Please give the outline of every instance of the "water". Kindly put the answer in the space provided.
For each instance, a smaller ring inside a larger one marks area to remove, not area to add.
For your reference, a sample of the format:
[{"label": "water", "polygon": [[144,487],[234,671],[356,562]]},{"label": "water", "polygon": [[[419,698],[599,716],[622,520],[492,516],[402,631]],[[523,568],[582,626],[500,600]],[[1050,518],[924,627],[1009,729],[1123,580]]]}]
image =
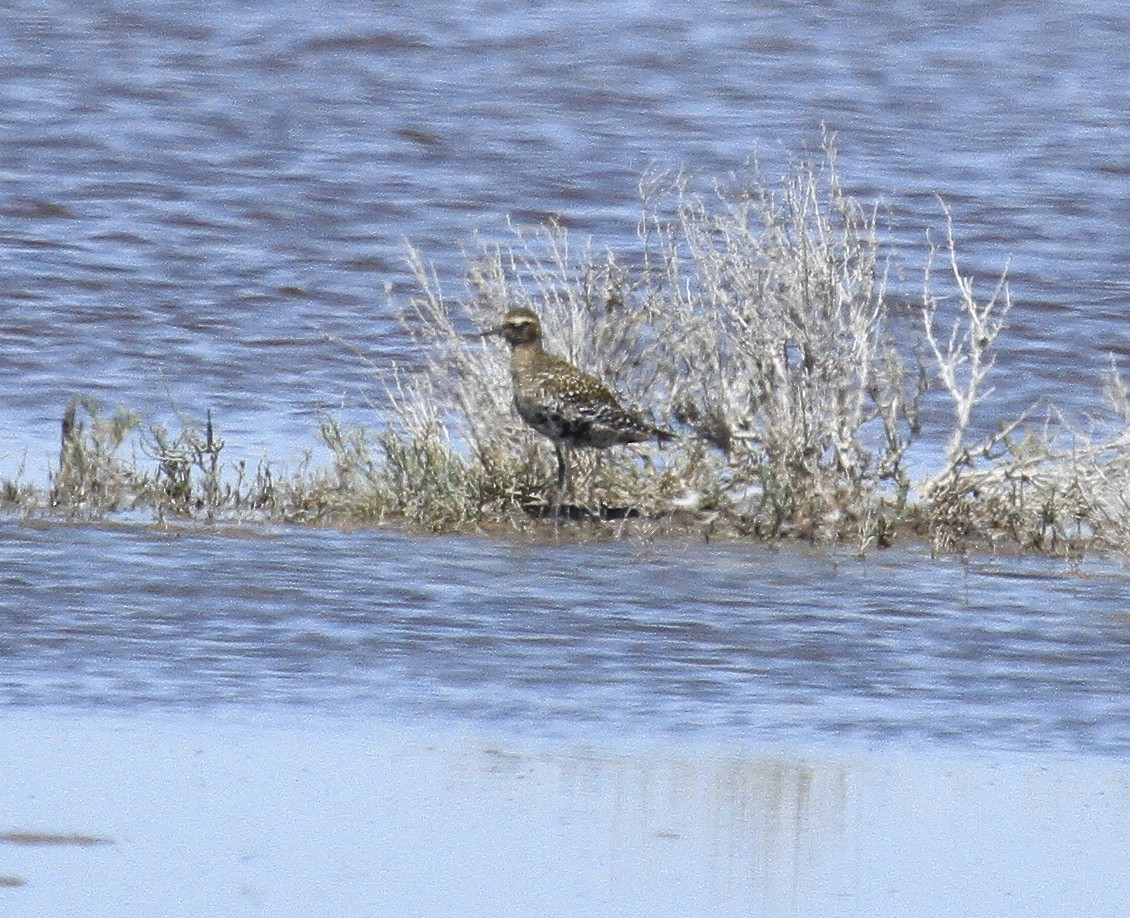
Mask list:
[{"label": "water", "polygon": [[1019,758],[993,763],[889,754],[878,761],[840,755],[800,763],[770,752],[749,756],[667,748],[609,755],[577,744],[565,750],[527,742],[496,745],[370,724],[157,719],[45,719],[32,726],[1,718],[6,758],[36,766],[6,769],[4,815],[24,826],[86,831],[111,843],[91,846],[0,844],[0,874],[27,878],[26,886],[0,890],[8,914],[223,916],[460,916],[468,913],[510,915],[823,915],[1124,915],[1130,885],[1123,870],[1128,803],[1124,767],[1062,762],[1052,768]]},{"label": "water", "polygon": [[316,410],[338,408],[359,419],[381,386],[354,347],[382,368],[393,358],[413,363],[392,314],[412,286],[404,261],[407,240],[418,246],[454,295],[460,290],[460,245],[475,231],[504,238],[506,217],[533,226],[551,217],[600,244],[630,247],[639,213],[635,186],[647,168],[685,166],[709,179],[726,175],[756,153],[771,176],[819,141],[822,123],[835,132],[848,190],[888,208],[897,294],[918,298],[928,230],[939,240],[945,227],[937,194],[952,207],[962,258],[984,292],[1010,259],[1016,307],[1000,366],[1006,374],[988,423],[1045,396],[1077,412],[1095,405],[1098,374],[1130,344],[1121,316],[1127,285],[1130,52],[1124,39],[1130,14],[1115,5],[1066,2],[1041,8],[1005,3],[708,3],[429,4],[258,2],[88,4],[58,1],[7,5],[0,15],[0,258],[0,472],[12,475],[23,459],[42,478],[62,409],[73,392],[89,393],[163,421],[213,408],[232,450],[286,459],[313,445]]},{"label": "water", "polygon": [[[0,526],[0,785],[0,879],[24,884],[1,892],[23,917],[67,911],[84,889],[79,915],[366,915],[553,914],[859,916],[878,914],[1118,914],[1130,893],[1122,871],[1130,806],[1130,626],[1125,572],[1096,562],[1070,573],[1051,560],[932,560],[917,550],[894,550],[864,561],[825,552],[688,542],[551,543],[284,528],[264,532],[8,524]],[[3,831],[88,835],[111,840],[98,848],[4,846]]]},{"label": "water", "polygon": [[913,552],[892,552],[864,562],[757,548],[695,544],[524,545],[483,538],[414,539],[396,534],[282,530],[274,536],[8,525],[2,531],[4,600],[0,605],[1,705],[57,708],[206,710],[241,705],[387,717],[426,717],[568,738],[579,730],[597,735],[682,736],[753,748],[777,742],[862,747],[881,741],[1115,756],[1130,754],[1130,618],[1124,613],[1130,586],[1116,570],[1085,577],[1058,576],[1058,564],[934,561]]},{"label": "water", "polygon": [[[8,791],[0,827],[106,833],[116,844],[96,851],[16,853],[0,844],[0,874],[28,882],[0,892],[21,916],[80,911],[74,889],[94,890],[90,914],[471,914],[638,914],[978,914],[1116,914],[1127,891],[1088,851],[1124,862],[1130,715],[1127,580],[1118,566],[1021,560],[936,560],[910,547],[859,562],[844,554],[677,542],[524,543],[492,538],[425,539],[372,531],[85,528],[0,522],[0,774]],[[916,298],[930,234],[942,238],[941,196],[952,209],[961,260],[985,292],[1008,262],[1015,305],[986,424],[1048,396],[1074,416],[1097,408],[1099,374],[1130,346],[1124,321],[1130,229],[1130,12],[1115,4],[970,2],[421,4],[80,2],[8,3],[0,13],[0,474],[44,483],[65,402],[82,392],[164,424],[212,409],[232,454],[287,460],[312,447],[319,409],[371,422],[383,367],[416,361],[394,316],[413,284],[403,258],[410,240],[458,296],[462,241],[552,219],[600,245],[631,246],[639,211],[635,187],[646,169],[687,167],[709,181],[758,156],[770,176],[833,130],[848,190],[885,211],[896,297]],[[557,845],[553,871],[539,869],[536,840]],[[401,882],[399,900],[382,890],[380,869]]]}]

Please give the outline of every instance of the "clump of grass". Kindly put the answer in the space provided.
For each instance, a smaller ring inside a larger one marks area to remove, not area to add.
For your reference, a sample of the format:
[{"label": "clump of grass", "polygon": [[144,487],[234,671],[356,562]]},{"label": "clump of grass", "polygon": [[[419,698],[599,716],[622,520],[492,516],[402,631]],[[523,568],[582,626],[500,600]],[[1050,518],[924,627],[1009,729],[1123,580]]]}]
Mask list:
[{"label": "clump of grass", "polygon": [[373,438],[360,429],[344,429],[332,418],[323,419],[321,434],[334,459],[332,472],[323,478],[324,515],[332,519],[346,519],[356,522],[381,522],[391,519],[412,521],[437,531],[453,529],[482,520],[481,502],[476,497],[480,489],[473,469],[453,459],[451,451],[443,446],[441,432],[435,429],[420,429],[409,435],[388,429]]},{"label": "clump of grass", "polygon": [[7,509],[15,509],[29,505],[37,499],[38,489],[32,484],[24,480],[25,468],[22,462],[14,479],[0,479],[0,510]]},{"label": "clump of grass", "polygon": [[[154,426],[150,428],[153,442],[153,455],[158,463],[157,483],[172,508],[216,510],[223,501],[220,467],[220,455],[225,445],[223,439],[216,436],[211,414],[209,410],[203,435],[190,426],[185,426],[175,439],[164,427]],[[193,470],[200,472],[199,487],[194,481]]]},{"label": "clump of grass", "polygon": [[[5,482],[3,490],[8,505],[25,513],[60,512],[71,518],[93,519],[146,507],[161,521],[167,516],[210,519],[239,517],[268,508],[275,503],[274,484],[269,465],[261,464],[254,476],[248,477],[245,462],[236,464],[234,480],[225,477],[221,455],[225,442],[216,434],[210,412],[202,430],[187,422],[176,435],[155,424],[143,432],[139,416],[121,408],[108,415],[92,398],[74,398],[68,405],[61,420],[61,442],[57,469],[51,474],[51,487],[46,493],[28,485],[21,488],[12,482]],[[145,467],[141,457],[147,457],[153,465]]]},{"label": "clump of grass", "polygon": [[138,474],[134,464],[123,458],[121,450],[140,423],[138,416],[121,408],[108,417],[92,399],[75,397],[69,404],[61,421],[61,441],[58,467],[53,477],[50,506],[77,515],[110,512],[131,507],[136,494],[145,487],[144,478]]}]

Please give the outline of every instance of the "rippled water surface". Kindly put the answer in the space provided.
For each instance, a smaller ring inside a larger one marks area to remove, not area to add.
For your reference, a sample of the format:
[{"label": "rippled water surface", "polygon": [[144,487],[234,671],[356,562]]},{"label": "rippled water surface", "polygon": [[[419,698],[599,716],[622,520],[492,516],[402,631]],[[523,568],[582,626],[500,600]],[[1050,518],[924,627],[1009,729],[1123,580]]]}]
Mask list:
[{"label": "rippled water surface", "polygon": [[11,475],[23,459],[42,476],[65,401],[77,390],[159,419],[214,409],[232,450],[289,458],[312,444],[316,409],[340,407],[362,418],[378,384],[353,347],[383,367],[391,357],[413,360],[392,316],[411,286],[404,260],[407,239],[418,245],[453,294],[459,290],[460,245],[474,231],[501,237],[507,216],[529,226],[552,217],[602,245],[631,246],[638,216],[636,185],[647,168],[684,166],[709,179],[739,168],[756,153],[770,176],[820,140],[821,124],[835,131],[848,190],[889,210],[896,293],[917,298],[928,230],[944,231],[938,194],[951,205],[963,260],[986,288],[1010,259],[1016,309],[1001,366],[1011,372],[990,410],[1003,413],[1050,395],[1072,410],[1094,406],[1097,380],[1111,353],[1125,353],[1130,173],[1130,14],[1121,4],[1069,0],[1051,5],[952,2],[722,3],[604,0],[547,4],[294,2],[48,2],[6,3],[0,21],[0,471]]},{"label": "rippled water surface", "polygon": [[4,663],[0,702],[11,705],[196,709],[230,705],[307,706],[325,712],[436,716],[559,736],[590,727],[601,733],[690,734],[745,746],[785,740],[799,743],[902,741],[1072,752],[1130,753],[1130,623],[1127,580],[1120,574],[1058,577],[1056,564],[988,562],[967,567],[901,551],[862,562],[804,554],[702,544],[521,545],[484,538],[416,540],[391,534],[283,530],[272,536],[7,525],[0,534],[4,594],[0,606],[0,647]]}]

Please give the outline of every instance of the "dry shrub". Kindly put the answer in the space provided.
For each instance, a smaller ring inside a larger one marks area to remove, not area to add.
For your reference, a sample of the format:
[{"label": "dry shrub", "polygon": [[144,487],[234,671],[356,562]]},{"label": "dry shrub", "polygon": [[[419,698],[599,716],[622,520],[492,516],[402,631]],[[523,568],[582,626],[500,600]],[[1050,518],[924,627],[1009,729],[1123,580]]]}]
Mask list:
[{"label": "dry shrub", "polygon": [[662,304],[669,390],[679,419],[725,454],[726,505],[743,529],[773,536],[788,532],[830,537],[868,527],[880,505],[902,508],[911,484],[903,457],[918,431],[918,404],[925,380],[895,347],[892,317],[884,293],[884,277],[874,212],[867,212],[845,194],[836,173],[834,151],[827,145],[823,160],[802,163],[774,190],[755,175],[744,183],[717,189],[710,203],[689,193],[681,180],[675,185],[677,222],[672,227],[655,218],[650,263]]},{"label": "dry shrub", "polygon": [[144,487],[143,479],[136,471],[135,464],[123,459],[121,451],[141,421],[134,413],[120,409],[107,418],[93,400],[76,398],[69,403],[62,420],[59,463],[50,497],[50,506],[64,509],[71,514],[95,514],[129,508],[133,505],[135,492]]},{"label": "dry shrub", "polygon": [[[48,509],[64,512],[71,518],[95,519],[140,507],[150,508],[160,521],[167,515],[207,519],[241,517],[272,504],[272,479],[268,464],[261,464],[255,476],[248,479],[244,462],[236,465],[234,481],[225,479],[220,457],[225,442],[216,434],[210,412],[202,430],[182,418],[182,429],[175,435],[155,424],[139,437],[140,418],[121,408],[107,416],[91,398],[75,398],[69,403],[62,420],[59,462],[49,494],[43,495],[30,488],[24,491],[18,507],[26,512]],[[138,458],[139,451],[153,462],[152,468],[144,468]]]},{"label": "dry shrub", "polygon": [[479,513],[527,504],[550,489],[550,444],[527,429],[513,411],[506,347],[471,336],[495,324],[508,309],[533,308],[542,319],[547,347],[600,377],[633,404],[685,436],[641,466],[629,449],[588,454],[577,490],[578,501],[596,509],[626,502],[645,516],[690,510],[707,523],[772,538],[793,533],[815,537],[881,539],[885,508],[902,509],[911,485],[903,458],[917,431],[917,406],[924,384],[916,364],[909,371],[894,343],[873,212],[865,212],[842,191],[830,144],[821,159],[800,164],[775,191],[757,177],[715,188],[709,201],[692,191],[684,175],[650,177],[645,185],[639,251],[623,256],[574,246],[567,232],[556,225],[532,231],[515,228],[511,246],[477,244],[467,258],[467,296],[451,301],[416,253],[412,258],[421,293],[408,302],[405,326],[426,361],[424,371],[390,393],[397,435],[438,451],[445,467],[462,467],[481,487]]},{"label": "dry shrub", "polygon": [[1028,550],[1075,557],[1086,551],[1125,554],[1130,548],[1130,399],[1123,377],[1112,366],[1104,387],[1108,411],[1080,427],[1050,407],[1042,423],[1024,423],[1022,434],[1017,431],[1019,421],[1005,426],[998,435],[978,445],[984,449],[967,453],[928,482],[920,513],[936,550]]}]

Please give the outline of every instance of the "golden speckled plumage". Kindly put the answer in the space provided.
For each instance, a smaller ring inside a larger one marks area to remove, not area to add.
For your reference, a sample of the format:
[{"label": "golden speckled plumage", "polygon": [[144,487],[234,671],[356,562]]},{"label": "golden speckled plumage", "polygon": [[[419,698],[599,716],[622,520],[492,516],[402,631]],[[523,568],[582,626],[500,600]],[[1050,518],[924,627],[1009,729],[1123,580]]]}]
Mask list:
[{"label": "golden speckled plumage", "polygon": [[606,448],[611,446],[672,437],[671,433],[647,422],[638,414],[622,406],[616,396],[597,379],[561,358],[546,352],[542,345],[540,321],[531,309],[519,308],[508,311],[501,325],[484,333],[502,335],[512,347],[511,369],[517,412],[528,425],[554,442],[559,464],[558,486],[563,490],[567,479],[566,447]]}]

